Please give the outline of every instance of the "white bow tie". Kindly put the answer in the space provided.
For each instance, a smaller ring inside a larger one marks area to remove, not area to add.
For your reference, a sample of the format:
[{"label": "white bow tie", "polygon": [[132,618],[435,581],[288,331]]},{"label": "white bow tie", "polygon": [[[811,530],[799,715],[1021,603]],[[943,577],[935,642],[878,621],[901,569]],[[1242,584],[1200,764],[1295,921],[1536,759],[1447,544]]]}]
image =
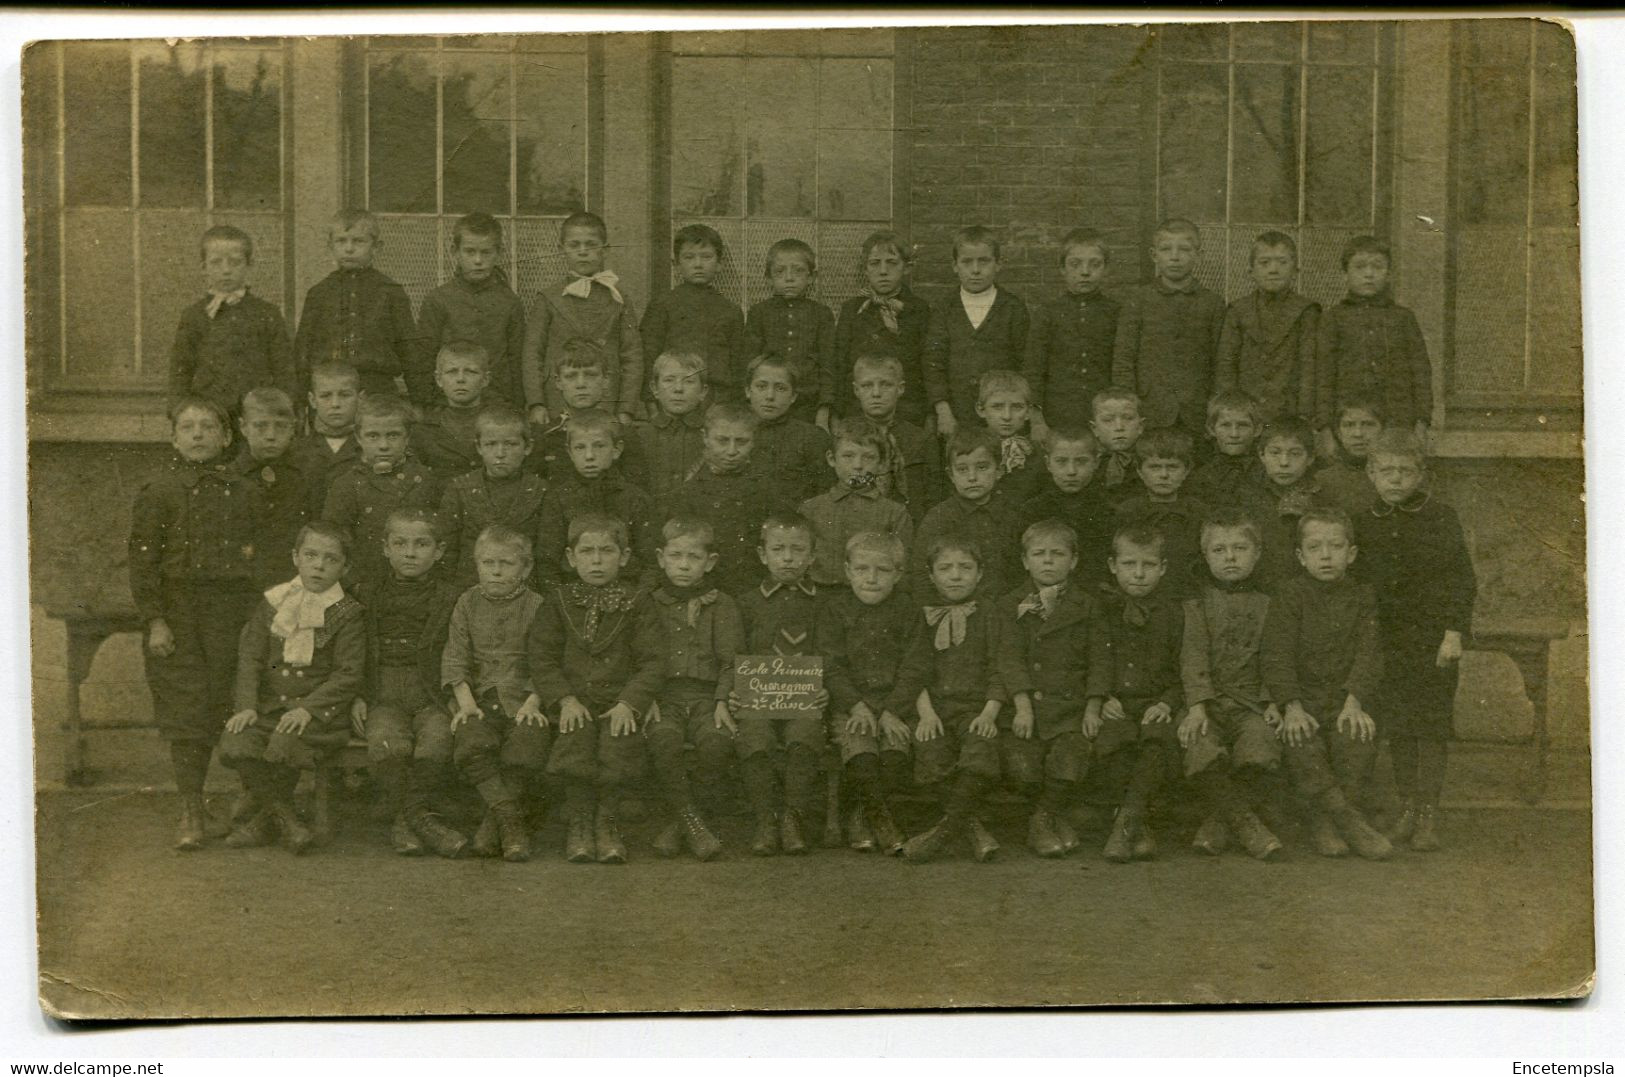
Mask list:
[{"label": "white bow tie", "polygon": [[589,299],[594,281],[607,288],[616,302],[624,305],[624,300],[617,288],[619,277],[613,271],[602,271],[591,276],[579,276],[572,279],[563,289],[563,294],[575,296],[584,299]]}]

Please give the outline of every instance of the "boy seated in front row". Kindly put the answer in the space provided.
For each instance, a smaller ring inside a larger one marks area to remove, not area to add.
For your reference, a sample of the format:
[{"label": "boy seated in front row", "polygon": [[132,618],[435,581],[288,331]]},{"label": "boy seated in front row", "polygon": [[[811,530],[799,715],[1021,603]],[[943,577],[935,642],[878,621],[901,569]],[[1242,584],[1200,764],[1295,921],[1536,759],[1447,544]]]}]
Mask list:
[{"label": "boy seated in front row", "polygon": [[1015,714],[1011,725],[1019,750],[1018,781],[1038,794],[1029,825],[1029,848],[1042,857],[1062,857],[1080,842],[1062,813],[1071,806],[1088,765],[1090,748],[1084,736],[1087,719],[1099,717],[1103,702],[1113,688],[1110,640],[1099,603],[1071,578],[1078,562],[1077,536],[1065,524],[1052,520],[1032,524],[1023,535],[1023,559],[1029,579],[1000,600],[999,665],[1005,689],[1010,693]]},{"label": "boy seated in front row", "polygon": [[1295,417],[1284,417],[1267,423],[1258,437],[1258,456],[1262,467],[1242,489],[1239,506],[1253,517],[1259,527],[1264,550],[1258,572],[1261,584],[1271,591],[1302,573],[1296,554],[1299,520],[1307,510],[1327,505],[1317,481],[1310,474],[1314,436],[1307,422]]},{"label": "boy seated in front row", "polygon": [[830,475],[827,458],[830,447],[829,435],[811,422],[792,416],[790,409],[799,395],[800,384],[798,369],[791,361],[779,355],[770,353],[757,356],[747,366],[745,394],[748,405],[758,419],[753,454],[765,474],[772,475],[786,495],[797,501],[812,497],[827,488]]},{"label": "boy seated in front row", "polygon": [[264,387],[249,390],[244,396],[238,426],[244,443],[234,462],[235,469],[257,488],[255,539],[255,584],[263,590],[281,581],[286,569],[286,551],[292,548],[299,529],[321,511],[319,477],[291,451],[296,418],[291,399],[280,388]]},{"label": "boy seated in front row", "polygon": [[438,520],[426,511],[414,509],[392,511],[385,524],[385,552],[392,571],[389,577],[356,591],[365,611],[368,662],[365,691],[356,698],[351,709],[353,730],[366,740],[371,771],[392,824],[391,839],[396,853],[419,855],[426,844],[442,857],[456,857],[466,845],[466,838],[444,824],[430,806],[449,776],[452,757],[451,717],[441,702],[441,667],[453,610],[463,590],[432,571],[447,551]]},{"label": "boy seated in front row", "polygon": [[1090,429],[1101,446],[1101,467],[1103,487],[1113,505],[1144,492],[1143,484],[1139,480],[1135,447],[1144,430],[1138,396],[1131,391],[1116,387],[1108,387],[1095,395],[1091,403]]},{"label": "boy seated in front row", "polygon": [[1234,507],[1241,504],[1244,489],[1251,483],[1259,469],[1256,442],[1262,421],[1257,401],[1236,389],[1214,394],[1207,404],[1207,433],[1215,449],[1190,475],[1185,488],[1191,495],[1211,507]]},{"label": "boy seated in front row", "polygon": [[873,423],[861,418],[836,419],[833,450],[827,456],[835,475],[835,487],[801,503],[801,513],[812,523],[814,538],[814,561],[810,576],[819,586],[837,587],[844,578],[844,553],[847,540],[854,534],[868,530],[897,536],[907,549],[912,537],[912,524],[906,508],[886,494],[883,478],[889,468],[887,438]]},{"label": "boy seated in front row", "polygon": [[887,795],[907,778],[913,733],[892,707],[899,702],[905,707],[914,701],[894,699],[897,676],[918,608],[897,585],[905,572],[905,550],[896,537],[865,531],[848,540],[845,556],[849,589],[830,598],[819,618],[816,650],[823,655],[836,743],[842,759],[845,788],[851,792],[847,829],[849,846],[862,852],[877,849],[891,856],[901,851],[905,839],[890,811]]},{"label": "boy seated in front row", "polygon": [[563,405],[551,414],[552,423],[538,429],[535,435],[535,448],[528,463],[530,469],[552,482],[570,473],[571,465],[568,453],[569,426],[572,417],[589,411],[606,410],[611,384],[605,360],[597,347],[586,341],[572,340],[562,345],[562,352],[548,380]]},{"label": "boy seated in front row", "polygon": [[[777,513],[768,517],[761,526],[757,556],[767,572],[758,585],[737,593],[744,637],[742,654],[796,656],[818,654],[815,636],[820,608],[831,592],[822,590],[810,578],[814,546],[812,525],[797,513]],[[819,810],[817,780],[827,741],[824,718],[822,714],[790,720],[738,717],[737,747],[754,813],[759,819],[781,807],[779,847],[789,853],[799,852],[797,839],[802,838],[800,822],[814,818]],[[824,845],[835,848],[843,843],[838,812],[825,818]],[[782,768],[777,765],[782,750]]]},{"label": "boy seated in front row", "polygon": [[401,397],[387,396],[365,396],[358,407],[357,435],[361,458],[331,481],[321,516],[353,536],[354,552],[347,578],[352,582],[375,582],[387,576],[389,569],[384,553],[384,525],[391,511],[405,507],[434,511],[440,503],[441,483],[426,467],[412,459],[408,450],[410,405]]},{"label": "boy seated in front row", "polygon": [[914,752],[916,783],[935,791],[943,813],[937,824],[907,840],[901,854],[910,862],[923,863],[940,855],[947,843],[964,833],[976,860],[985,862],[999,847],[980,819],[986,794],[1013,765],[1016,747],[1007,714],[1003,724],[998,720],[1008,700],[999,673],[997,615],[991,595],[978,594],[981,579],[980,554],[971,543],[950,535],[936,541],[929,553],[935,595],[915,617],[909,647],[892,693],[893,709],[917,705]]},{"label": "boy seated in front row", "polygon": [[763,522],[773,513],[793,511],[795,503],[780,493],[772,475],[760,469],[753,456],[757,417],[739,404],[715,403],[706,410],[704,454],[700,466],[677,488],[669,493],[662,514],[695,516],[712,525],[719,560],[713,576],[718,588],[737,595],[756,584],[757,546]]},{"label": "boy seated in front row", "polygon": [[1325,498],[1353,518],[1366,514],[1377,500],[1377,492],[1367,470],[1369,450],[1385,429],[1381,406],[1370,398],[1357,396],[1342,400],[1336,410],[1333,454],[1317,463],[1314,474]]},{"label": "boy seated in front row", "polygon": [[318,507],[323,504],[332,478],[360,458],[360,447],[355,435],[355,425],[360,393],[360,377],[354,368],[344,363],[329,362],[318,364],[311,372],[307,398],[310,431],[296,437],[288,451],[289,457],[304,471],[311,475],[314,487],[313,496]]},{"label": "boy seated in front row", "polygon": [[669,651],[661,616],[650,596],[619,578],[630,557],[627,529],[621,521],[598,514],[576,516],[570,525],[568,559],[577,579],[555,589],[546,599],[531,634],[528,648],[536,686],[548,711],[557,713],[558,731],[546,772],[564,781],[567,822],[566,859],[573,863],[624,863],[627,855],[614,812],[621,793],[642,774],[646,741],[639,728],[664,687]]},{"label": "boy seated in front row", "polygon": [[630,537],[630,559],[622,576],[632,582],[654,574],[654,509],[652,500],[642,489],[625,480],[616,465],[622,450],[620,424],[607,412],[593,408],[567,417],[570,472],[555,477],[543,497],[539,514],[537,580],[544,589],[573,577],[567,559],[567,538],[573,518],[590,512],[623,521]]},{"label": "boy seated in front row", "polygon": [[1281,752],[1276,733],[1282,719],[1263,684],[1259,647],[1270,599],[1253,577],[1262,549],[1258,526],[1235,508],[1213,511],[1202,525],[1202,551],[1210,577],[1197,595],[1184,603],[1184,637],[1181,653],[1182,681],[1188,710],[1177,731],[1184,754],[1184,773],[1198,782],[1208,812],[1192,843],[1197,850],[1219,856],[1233,833],[1252,857],[1266,861],[1282,849],[1279,841],[1259,820],[1252,807],[1263,799],[1262,778],[1280,767]]},{"label": "boy seated in front row", "polygon": [[1355,805],[1359,788],[1376,752],[1374,721],[1364,706],[1380,689],[1382,659],[1376,601],[1370,587],[1352,580],[1347,573],[1357,554],[1348,517],[1336,509],[1310,509],[1298,522],[1297,558],[1305,571],[1287,582],[1272,596],[1261,643],[1261,660],[1266,689],[1283,713],[1280,737],[1289,778],[1296,793],[1309,804],[1314,845],[1323,857],[1344,857],[1352,846],[1361,857],[1384,860],[1392,853],[1389,841],[1369,825]]},{"label": "boy seated in front row", "polygon": [[706,395],[705,361],[696,354],[667,352],[655,359],[649,384],[654,403],[647,420],[624,429],[625,451],[620,465],[628,478],[646,491],[667,491],[675,489],[700,465],[704,452],[704,423]]},{"label": "boy seated in front row", "polygon": [[1022,532],[1039,521],[1056,520],[1068,525],[1076,536],[1078,557],[1077,584],[1090,591],[1107,579],[1106,563],[1110,553],[1114,511],[1099,477],[1100,454],[1098,441],[1086,428],[1059,425],[1050,427],[1044,448],[1044,464],[1047,475],[1037,491],[1022,507],[1020,518]]},{"label": "boy seated in front row", "polygon": [[853,363],[852,385],[861,415],[877,425],[886,436],[889,445],[888,462],[889,496],[907,507],[916,524],[940,497],[942,476],[937,463],[939,455],[937,440],[922,428],[899,415],[898,404],[905,387],[902,361],[891,355],[860,354]]},{"label": "boy seated in front row", "polygon": [[1020,577],[1020,505],[1005,495],[999,486],[998,442],[988,430],[966,426],[949,438],[946,446],[947,472],[955,492],[928,512],[915,533],[910,575],[914,593],[923,597],[932,593],[927,553],[937,538],[954,533],[973,541],[983,555],[984,588],[998,596]]},{"label": "boy seated in front row", "polygon": [[1145,524],[1131,524],[1116,531],[1109,565],[1115,581],[1102,603],[1112,667],[1109,694],[1097,715],[1084,713],[1084,733],[1092,738],[1094,757],[1107,771],[1109,788],[1125,790],[1104,852],[1105,859],[1119,863],[1155,857],[1157,845],[1146,821],[1149,803],[1167,779],[1177,775],[1180,755],[1175,723],[1184,707],[1180,665],[1184,629],[1181,605],[1162,582],[1169,569],[1163,534]]},{"label": "boy seated in front row", "polygon": [[1185,482],[1193,463],[1192,437],[1179,429],[1159,429],[1146,434],[1135,446],[1139,462],[1138,474],[1146,493],[1121,502],[1117,509],[1117,527],[1138,523],[1151,527],[1163,536],[1163,551],[1168,577],[1162,588],[1174,599],[1181,599],[1193,593],[1199,581],[1201,524],[1208,507],[1184,491]]},{"label": "boy seated in front row", "polygon": [[486,401],[486,390],[490,382],[486,349],[478,343],[455,341],[442,345],[435,360],[434,383],[440,393],[440,401],[426,410],[421,420],[411,424],[410,444],[414,457],[444,481],[477,469],[482,465],[478,450],[477,419]]},{"label": "boy seated in front row", "polygon": [[517,409],[503,403],[483,408],[476,420],[477,446],[483,467],[458,476],[446,484],[439,508],[440,530],[445,542],[451,579],[462,589],[476,584],[475,547],[478,535],[496,523],[526,535],[536,535],[546,483],[540,476],[522,469],[531,447],[529,423]]},{"label": "boy seated in front row", "polygon": [[744,644],[739,612],[732,598],[715,587],[708,577],[717,560],[711,527],[697,518],[675,517],[665,523],[656,556],[662,577],[651,593],[663,625],[666,644],[665,678],[656,707],[651,708],[642,729],[657,789],[667,813],[667,821],[654,843],[657,853],[669,857],[679,854],[685,841],[698,860],[710,860],[723,846],[708,826],[691,794],[684,744],[695,747],[695,776],[712,806],[734,750],[735,723],[726,705],[734,658]]},{"label": "boy seated in front row", "polygon": [[233,711],[220,742],[221,760],[236,771],[259,810],[226,839],[232,846],[264,845],[273,827],[280,830],[284,843],[294,854],[306,851],[316,839],[293,808],[292,796],[301,769],[316,766],[326,754],[344,745],[350,736],[349,707],[363,688],[366,657],[366,635],[361,604],[346,594],[340,582],[346,566],[348,537],[331,523],[317,522],[302,527],[292,557],[298,575],[269,591],[242,629]]},{"label": "boy seated in front row", "polygon": [[481,532],[474,549],[479,582],[461,595],[453,609],[440,668],[440,682],[456,704],[450,719],[453,761],[459,773],[476,789],[487,809],[472,843],[473,854],[516,862],[528,860],[531,852],[524,809],[528,793],[536,788],[552,740],[548,719],[542,708],[528,639],[543,599],[528,587],[532,566],[530,539],[501,525]]},{"label": "boy seated in front row", "polygon": [[1036,492],[1043,477],[1037,458],[1039,447],[1028,433],[1031,394],[1026,379],[1013,371],[994,370],[983,373],[979,382],[976,413],[988,430],[998,439],[1000,484],[1008,496],[1018,503],[1024,502]]}]

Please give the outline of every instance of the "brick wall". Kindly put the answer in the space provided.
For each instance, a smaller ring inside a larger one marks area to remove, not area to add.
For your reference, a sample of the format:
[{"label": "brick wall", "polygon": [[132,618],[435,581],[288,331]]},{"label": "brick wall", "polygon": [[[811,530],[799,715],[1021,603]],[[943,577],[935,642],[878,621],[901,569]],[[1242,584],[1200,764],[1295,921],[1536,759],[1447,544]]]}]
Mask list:
[{"label": "brick wall", "polygon": [[957,227],[982,223],[999,233],[1004,244],[1001,282],[1035,299],[1060,289],[1057,242],[1070,229],[1086,225],[1104,230],[1112,239],[1114,284],[1137,280],[1150,195],[1144,178],[1150,144],[1142,106],[1151,38],[1144,28],[1100,26],[923,29],[914,33],[908,92],[912,102],[912,135],[908,175],[899,178],[910,187],[908,234],[920,250],[914,277],[924,295],[936,301],[952,287],[951,238]]}]

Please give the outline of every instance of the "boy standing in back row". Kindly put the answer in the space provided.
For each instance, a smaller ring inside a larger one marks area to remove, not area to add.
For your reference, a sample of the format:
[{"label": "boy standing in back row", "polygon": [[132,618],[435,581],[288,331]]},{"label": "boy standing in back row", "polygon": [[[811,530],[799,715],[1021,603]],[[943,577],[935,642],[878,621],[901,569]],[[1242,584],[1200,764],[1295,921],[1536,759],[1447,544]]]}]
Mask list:
[{"label": "boy standing in back row", "polygon": [[1195,223],[1177,218],[1162,222],[1153,235],[1152,255],[1155,278],[1128,293],[1121,308],[1113,356],[1112,383],[1133,389],[1141,399],[1141,413],[1148,428],[1179,426],[1195,437],[1203,431],[1206,403],[1210,395],[1215,359],[1225,312],[1223,298],[1201,285],[1197,277],[1202,241]]}]

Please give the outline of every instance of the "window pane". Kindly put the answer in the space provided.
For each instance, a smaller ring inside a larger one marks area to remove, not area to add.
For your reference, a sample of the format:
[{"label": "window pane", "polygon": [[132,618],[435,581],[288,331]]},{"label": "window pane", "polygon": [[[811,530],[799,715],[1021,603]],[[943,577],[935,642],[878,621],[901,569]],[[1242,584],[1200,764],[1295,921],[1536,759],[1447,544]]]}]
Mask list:
[{"label": "window pane", "polygon": [[1458,212],[1462,224],[1523,223],[1526,218],[1529,101],[1526,69],[1515,71],[1471,69],[1464,71],[1458,164]]},{"label": "window pane", "polygon": [[1222,61],[1229,58],[1229,27],[1223,23],[1206,23],[1202,24],[1173,24],[1161,27],[1158,31],[1164,56],[1170,59],[1213,60]]},{"label": "window pane", "polygon": [[369,61],[368,105],[368,179],[369,207],[377,212],[436,212],[436,60],[430,53],[375,54]]},{"label": "window pane", "polygon": [[1297,223],[1298,191],[1298,67],[1281,65],[1237,65],[1234,69],[1235,92],[1232,115],[1234,133],[1232,170],[1233,186],[1230,216],[1234,222]]},{"label": "window pane", "polygon": [[66,340],[67,375],[71,380],[92,383],[108,379],[131,379],[134,375],[134,286],[132,238],[132,215],[126,210],[89,209],[67,211],[63,217],[63,259],[73,269],[65,274]]},{"label": "window pane", "polygon": [[220,49],[213,52],[214,77],[214,170],[216,208],[281,210],[281,52]]},{"label": "window pane", "polygon": [[703,217],[738,216],[743,209],[740,198],[742,167],[737,108],[744,62],[736,59],[674,58],[672,66],[672,201],[674,214]]},{"label": "window pane", "polygon": [[818,162],[818,216],[831,220],[885,220],[891,217],[891,169],[892,133],[888,130],[875,131],[825,131],[820,134]]},{"label": "window pane", "polygon": [[580,54],[520,54],[515,62],[518,73],[517,94],[518,212],[562,216],[584,208],[586,197],[586,59]]},{"label": "window pane", "polygon": [[1519,392],[1524,388],[1525,325],[1526,313],[1525,280],[1525,232],[1520,228],[1474,228],[1461,230],[1457,235],[1454,330],[1454,390],[1470,392]]},{"label": "window pane", "polygon": [[1356,67],[1310,67],[1308,71],[1308,103],[1305,210],[1308,223],[1371,227],[1374,139],[1373,124],[1373,74],[1370,68]]},{"label": "window pane", "polygon": [[1535,233],[1532,254],[1535,271],[1532,276],[1530,387],[1533,391],[1579,396],[1582,388],[1579,233],[1573,230],[1542,230]]},{"label": "window pane", "polygon": [[1295,22],[1261,22],[1257,23],[1239,23],[1234,26],[1235,58],[1239,61],[1297,61],[1301,54],[1302,24]]},{"label": "window pane", "polygon": [[62,44],[65,191],[66,204],[128,205],[131,197],[130,151],[131,72],[128,46],[121,44]]},{"label": "window pane", "polygon": [[1489,65],[1523,67],[1529,63],[1531,42],[1530,19],[1479,19],[1462,21],[1458,26],[1461,61],[1468,65]]},{"label": "window pane", "polygon": [[746,215],[788,218],[813,217],[815,210],[817,123],[817,61],[800,59],[754,59],[747,61],[742,92],[746,108],[745,148],[746,154]]},{"label": "window pane", "polygon": [[1163,66],[1160,108],[1160,214],[1184,216],[1206,221],[1224,221],[1226,200],[1227,104],[1226,70],[1218,65],[1168,64]]},{"label": "window pane", "polygon": [[200,46],[168,47],[143,45],[137,46],[140,129],[140,201],[143,206],[176,207],[203,207],[206,151],[205,80]]},{"label": "window pane", "polygon": [[1542,225],[1574,226],[1578,223],[1577,136],[1576,90],[1571,56],[1568,63],[1554,63],[1536,73],[1536,82],[1533,205],[1535,223]]},{"label": "window pane", "polygon": [[1314,62],[1329,63],[1333,62],[1370,64],[1375,62],[1375,25],[1371,23],[1310,21],[1309,26],[1309,59]]},{"label": "window pane", "polygon": [[[176,327],[185,308],[204,294],[198,238],[209,222],[202,210],[145,210],[139,217],[140,260],[137,281],[141,308],[140,365],[143,377],[166,378]],[[276,273],[276,262],[264,262],[265,252],[257,252],[256,269]],[[251,282],[260,274],[251,274]]]},{"label": "window pane", "polygon": [[443,152],[444,212],[461,214],[470,212],[507,213],[510,201],[510,122],[513,112],[509,58],[448,53],[443,59]]},{"label": "window pane", "polygon": [[892,63],[887,60],[838,59],[822,61],[817,96],[819,104],[819,126],[825,130],[840,129],[889,129],[892,125]]}]

